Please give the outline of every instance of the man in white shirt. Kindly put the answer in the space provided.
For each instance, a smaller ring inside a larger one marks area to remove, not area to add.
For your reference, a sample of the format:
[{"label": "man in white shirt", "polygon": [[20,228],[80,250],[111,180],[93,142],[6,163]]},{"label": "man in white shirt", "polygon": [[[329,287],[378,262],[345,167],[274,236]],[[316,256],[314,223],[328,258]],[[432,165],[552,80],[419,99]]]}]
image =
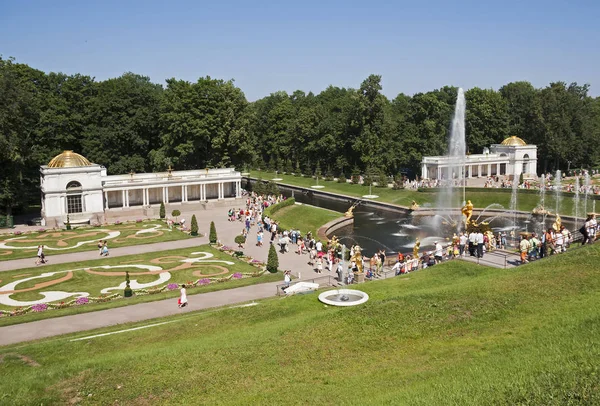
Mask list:
[{"label": "man in white shirt", "polygon": [[478,230],[476,235],[477,251],[477,257],[482,259],[483,255],[484,237],[482,232],[479,230]]},{"label": "man in white shirt", "polygon": [[437,241],[435,243],[435,254],[434,252],[435,263],[438,264],[442,262],[443,256],[443,249],[441,244]]},{"label": "man in white shirt", "polygon": [[465,253],[465,248],[468,242],[468,239],[465,233],[461,232],[459,239],[459,250],[460,256],[465,256],[466,252]]},{"label": "man in white shirt", "polygon": [[470,256],[475,256],[475,252],[477,247],[477,237],[475,232],[473,231],[469,234],[468,238],[469,242],[469,250]]},{"label": "man in white shirt", "polygon": [[316,242],[316,248],[317,252],[321,252],[322,250],[323,245],[321,241],[320,240]]}]

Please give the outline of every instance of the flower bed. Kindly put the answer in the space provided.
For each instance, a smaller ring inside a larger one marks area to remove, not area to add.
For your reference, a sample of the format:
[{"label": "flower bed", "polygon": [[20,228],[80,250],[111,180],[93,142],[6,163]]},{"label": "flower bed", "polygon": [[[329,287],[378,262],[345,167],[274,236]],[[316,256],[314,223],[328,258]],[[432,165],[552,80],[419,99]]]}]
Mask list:
[{"label": "flower bed", "polygon": [[53,303],[40,303],[25,307],[18,307],[14,310],[11,311],[7,310],[0,310],[0,316],[16,316],[26,314],[32,312],[42,312],[48,310],[65,308],[92,303],[100,303],[109,301],[123,297],[118,293],[110,295],[102,295],[98,297],[80,297],[67,302]]}]

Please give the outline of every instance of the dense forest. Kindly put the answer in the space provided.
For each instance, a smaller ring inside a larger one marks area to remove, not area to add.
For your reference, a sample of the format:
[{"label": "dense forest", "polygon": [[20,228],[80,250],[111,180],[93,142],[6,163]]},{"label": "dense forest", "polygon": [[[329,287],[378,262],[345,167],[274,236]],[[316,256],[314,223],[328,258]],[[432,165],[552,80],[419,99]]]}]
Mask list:
[{"label": "dense forest", "polygon": [[[375,171],[389,175],[418,174],[421,156],[444,154],[457,91],[456,87],[449,86],[411,96],[401,93],[391,100],[381,93],[381,76],[369,75],[356,90],[331,86],[317,95],[297,90],[291,94],[281,91],[249,103],[242,90],[230,81],[203,77],[192,83],[174,78],[167,80],[164,87],[132,72],[103,82],[82,74],[46,73],[10,59],[0,59],[0,210],[5,211],[39,199],[39,166],[67,148],[107,167],[109,174],[164,170],[170,165],[177,170],[224,166],[268,168],[312,174],[317,168],[325,174],[349,176],[353,173]],[[498,90],[473,88],[466,91],[467,108],[466,127],[468,151],[479,154],[484,147],[514,135],[538,146],[539,171],[600,165],[600,99],[588,96],[589,86],[556,82],[539,89],[524,81],[507,84]]]}]

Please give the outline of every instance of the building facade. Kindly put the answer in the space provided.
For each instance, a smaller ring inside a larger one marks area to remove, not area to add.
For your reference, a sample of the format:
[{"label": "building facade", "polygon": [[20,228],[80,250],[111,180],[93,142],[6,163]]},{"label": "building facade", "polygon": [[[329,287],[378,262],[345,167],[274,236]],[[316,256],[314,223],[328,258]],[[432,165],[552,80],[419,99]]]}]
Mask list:
[{"label": "building facade", "polygon": [[482,154],[467,155],[464,160],[459,161],[447,156],[440,156],[424,157],[421,163],[421,178],[428,179],[448,180],[461,177],[459,172],[464,164],[464,178],[470,178],[496,176],[505,176],[512,179],[523,174],[524,179],[537,179],[537,145],[526,144],[520,137],[513,136],[506,139],[500,144],[494,144],[484,150]]},{"label": "building facade", "polygon": [[232,168],[177,171],[170,170],[160,173],[152,173],[117,175],[108,175],[105,167],[91,163],[84,157],[71,151],[65,151],[52,159],[48,165],[40,166],[40,178],[42,210],[42,219],[46,225],[59,225],[66,222],[68,214],[70,222],[75,223],[101,222],[106,218],[106,214],[115,211],[130,211],[137,209],[145,209],[162,204],[185,204],[241,198],[241,173]]}]

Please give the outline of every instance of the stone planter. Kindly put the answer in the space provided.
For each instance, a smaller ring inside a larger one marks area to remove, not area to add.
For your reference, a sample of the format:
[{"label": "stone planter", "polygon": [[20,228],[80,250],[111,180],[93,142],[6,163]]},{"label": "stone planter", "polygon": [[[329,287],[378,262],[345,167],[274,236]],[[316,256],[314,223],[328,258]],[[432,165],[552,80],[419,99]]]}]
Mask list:
[{"label": "stone planter", "polygon": [[357,283],[364,283],[365,281],[365,273],[355,273],[355,276],[354,281]]}]

